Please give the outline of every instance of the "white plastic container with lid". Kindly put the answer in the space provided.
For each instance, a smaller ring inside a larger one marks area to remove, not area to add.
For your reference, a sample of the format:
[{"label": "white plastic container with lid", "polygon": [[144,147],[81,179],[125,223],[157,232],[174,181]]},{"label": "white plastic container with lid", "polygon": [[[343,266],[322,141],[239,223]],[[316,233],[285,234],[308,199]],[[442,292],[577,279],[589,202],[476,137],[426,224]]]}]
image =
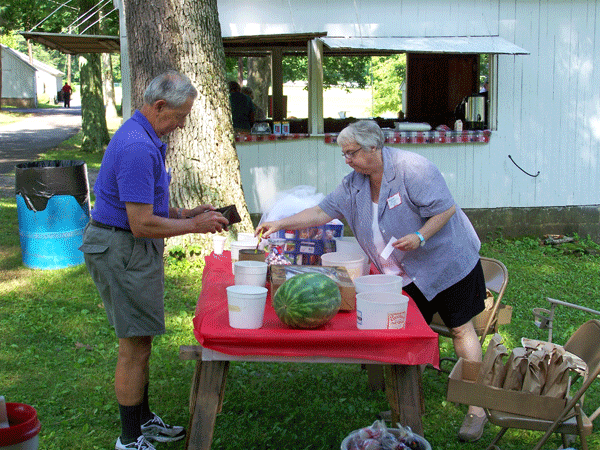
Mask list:
[{"label": "white plastic container with lid", "polygon": [[387,292],[402,293],[403,281],[402,277],[396,275],[378,274],[374,274],[372,275],[367,275],[355,278],[353,281],[355,287],[356,293],[369,292]]},{"label": "white plastic container with lid", "polygon": [[257,245],[258,241],[255,237],[254,239],[250,239],[241,241],[234,241],[230,243],[231,251],[232,273],[234,269],[234,265],[239,259],[239,249],[255,249]]},{"label": "white plastic container with lid", "polygon": [[321,257],[321,266],[338,266],[345,267],[349,275],[352,280],[364,274],[366,258],[366,256],[356,254],[337,252],[333,252],[329,253],[324,253]]}]

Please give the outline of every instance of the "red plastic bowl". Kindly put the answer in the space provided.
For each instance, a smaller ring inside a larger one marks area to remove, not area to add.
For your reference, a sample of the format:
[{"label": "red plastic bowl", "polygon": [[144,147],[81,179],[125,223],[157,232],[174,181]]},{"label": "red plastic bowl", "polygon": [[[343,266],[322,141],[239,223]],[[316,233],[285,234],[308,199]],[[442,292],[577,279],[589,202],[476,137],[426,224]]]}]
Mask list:
[{"label": "red plastic bowl", "polygon": [[0,428],[0,442],[2,446],[6,446],[15,445],[29,440],[36,436],[40,431],[41,425],[38,419],[36,410],[31,406],[19,403],[6,403],[8,420],[9,420],[9,428]]}]

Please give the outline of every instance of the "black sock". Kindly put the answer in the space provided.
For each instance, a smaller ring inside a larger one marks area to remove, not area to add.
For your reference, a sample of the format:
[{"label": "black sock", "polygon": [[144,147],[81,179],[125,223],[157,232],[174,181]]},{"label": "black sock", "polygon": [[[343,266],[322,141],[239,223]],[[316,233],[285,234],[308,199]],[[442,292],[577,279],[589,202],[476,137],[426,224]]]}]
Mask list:
[{"label": "black sock", "polygon": [[140,419],[141,417],[140,424],[144,424],[150,420],[154,417],[149,407],[149,398],[148,394],[149,388],[149,383],[146,383],[144,390],[144,394],[143,401],[141,407],[141,414]]},{"label": "black sock", "polygon": [[121,442],[125,445],[136,441],[141,434],[141,424],[140,419],[141,415],[142,405],[126,406],[119,404],[122,431],[121,434]]}]

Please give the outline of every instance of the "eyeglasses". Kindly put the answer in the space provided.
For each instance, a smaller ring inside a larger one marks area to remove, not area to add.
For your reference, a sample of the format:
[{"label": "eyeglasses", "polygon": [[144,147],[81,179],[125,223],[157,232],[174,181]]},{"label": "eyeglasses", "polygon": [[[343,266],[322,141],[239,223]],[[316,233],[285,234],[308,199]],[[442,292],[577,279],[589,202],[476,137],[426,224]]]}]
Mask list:
[{"label": "eyeglasses", "polygon": [[362,146],[357,149],[352,151],[342,152],[342,157],[346,159],[353,159],[358,152],[362,150]]}]

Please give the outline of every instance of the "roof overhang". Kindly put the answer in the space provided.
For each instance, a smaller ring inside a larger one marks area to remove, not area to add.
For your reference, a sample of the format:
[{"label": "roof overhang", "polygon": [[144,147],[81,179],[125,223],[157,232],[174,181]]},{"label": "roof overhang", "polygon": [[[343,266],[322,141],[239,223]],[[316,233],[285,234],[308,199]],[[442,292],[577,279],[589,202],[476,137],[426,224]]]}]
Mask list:
[{"label": "roof overhang", "polygon": [[26,39],[30,39],[38,43],[66,54],[99,53],[120,53],[120,41],[118,36],[92,35],[61,34],[57,33],[32,32],[23,32],[19,33]]},{"label": "roof overhang", "polygon": [[266,56],[274,49],[281,49],[283,53],[287,55],[291,54],[302,53],[306,54],[307,50],[307,43],[313,39],[325,37],[328,34],[325,32],[317,33],[304,33],[282,34],[223,37],[223,45],[226,56]]},{"label": "roof overhang", "polygon": [[355,54],[362,53],[369,55],[376,54],[390,54],[402,52],[427,53],[440,53],[505,54],[518,55],[529,54],[529,52],[498,36],[450,36],[448,37],[322,37],[321,39],[331,52],[347,54],[351,53]]}]

